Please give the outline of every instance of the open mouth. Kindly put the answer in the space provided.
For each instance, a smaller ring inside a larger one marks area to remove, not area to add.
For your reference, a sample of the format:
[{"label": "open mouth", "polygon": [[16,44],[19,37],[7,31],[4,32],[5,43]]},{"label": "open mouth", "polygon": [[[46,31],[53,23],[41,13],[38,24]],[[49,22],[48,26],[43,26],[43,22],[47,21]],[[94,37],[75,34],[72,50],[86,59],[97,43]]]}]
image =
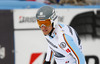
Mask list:
[{"label": "open mouth", "polygon": [[43,32],[47,32],[47,30],[43,30]]}]

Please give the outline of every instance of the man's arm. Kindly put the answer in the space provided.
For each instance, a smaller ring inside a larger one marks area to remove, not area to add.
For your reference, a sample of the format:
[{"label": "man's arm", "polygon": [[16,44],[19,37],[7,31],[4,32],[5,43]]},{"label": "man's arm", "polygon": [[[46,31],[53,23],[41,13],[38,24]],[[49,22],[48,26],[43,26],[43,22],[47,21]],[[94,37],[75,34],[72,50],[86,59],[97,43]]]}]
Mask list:
[{"label": "man's arm", "polygon": [[50,64],[50,62],[44,61],[43,64]]},{"label": "man's arm", "polygon": [[64,41],[66,42],[66,46],[68,47],[62,48],[71,56],[71,58],[72,56],[75,61],[75,63],[80,64],[85,64],[85,60],[84,56],[78,47],[75,43],[72,37],[66,34],[63,34]]},{"label": "man's arm", "polygon": [[52,57],[53,53],[50,48],[51,47],[48,47],[46,57],[43,63],[44,64],[50,64],[51,62]]}]

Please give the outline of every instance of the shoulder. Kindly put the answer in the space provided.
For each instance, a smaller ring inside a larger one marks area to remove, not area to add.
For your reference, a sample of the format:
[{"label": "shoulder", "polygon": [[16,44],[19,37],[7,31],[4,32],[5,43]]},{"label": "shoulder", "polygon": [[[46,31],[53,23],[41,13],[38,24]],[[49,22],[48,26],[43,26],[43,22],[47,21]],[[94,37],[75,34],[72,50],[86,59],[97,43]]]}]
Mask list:
[{"label": "shoulder", "polygon": [[71,26],[59,23],[58,26],[59,28],[60,26],[60,29],[64,30],[62,31],[67,31],[67,32],[72,30],[73,28]]},{"label": "shoulder", "polygon": [[64,24],[59,23],[58,26],[63,29],[73,29],[71,26]]},{"label": "shoulder", "polygon": [[59,23],[57,27],[59,31],[60,30],[64,32],[63,33],[67,34],[72,35],[74,30],[71,26]]},{"label": "shoulder", "polygon": [[57,24],[61,27],[59,28],[63,28],[67,25],[59,23]]},{"label": "shoulder", "polygon": [[67,25],[59,23],[58,22],[58,26],[61,28],[63,28],[67,26]]}]

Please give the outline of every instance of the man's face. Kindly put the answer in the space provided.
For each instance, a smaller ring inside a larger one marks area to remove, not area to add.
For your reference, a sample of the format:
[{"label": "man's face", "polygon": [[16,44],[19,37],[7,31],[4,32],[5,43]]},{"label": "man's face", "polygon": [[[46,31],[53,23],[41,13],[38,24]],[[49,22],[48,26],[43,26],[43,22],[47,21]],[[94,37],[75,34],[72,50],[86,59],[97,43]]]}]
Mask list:
[{"label": "man's face", "polygon": [[40,20],[42,21],[38,20],[37,21],[37,22],[42,31],[43,31],[44,35],[47,35],[51,32],[52,28],[51,20],[49,19],[45,19],[47,20]]},{"label": "man's face", "polygon": [[40,27],[43,32],[44,35],[48,35],[51,31],[52,29],[52,25],[48,26],[42,26]]}]

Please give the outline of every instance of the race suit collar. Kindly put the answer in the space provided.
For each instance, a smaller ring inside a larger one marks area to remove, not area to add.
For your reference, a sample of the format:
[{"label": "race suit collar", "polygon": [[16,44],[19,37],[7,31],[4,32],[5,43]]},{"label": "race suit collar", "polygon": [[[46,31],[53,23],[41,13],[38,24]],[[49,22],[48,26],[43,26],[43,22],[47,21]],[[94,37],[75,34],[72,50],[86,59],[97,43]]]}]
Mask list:
[{"label": "race suit collar", "polygon": [[53,29],[51,31],[48,35],[53,38],[53,32],[55,28],[51,28]]}]

